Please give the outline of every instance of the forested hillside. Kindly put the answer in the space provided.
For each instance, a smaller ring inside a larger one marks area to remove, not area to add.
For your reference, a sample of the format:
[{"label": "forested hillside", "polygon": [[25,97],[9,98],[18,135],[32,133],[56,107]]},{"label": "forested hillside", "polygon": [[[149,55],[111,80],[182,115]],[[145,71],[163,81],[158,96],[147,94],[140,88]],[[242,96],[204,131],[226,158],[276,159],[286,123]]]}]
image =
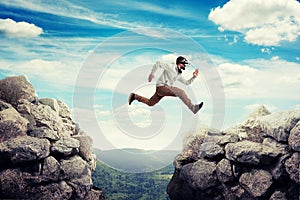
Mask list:
[{"label": "forested hillside", "polygon": [[92,177],[94,185],[101,188],[105,191],[105,195],[108,200],[166,200],[167,198],[166,188],[173,174],[173,167],[174,166],[170,165],[160,170],[148,173],[134,173],[124,172],[114,169],[99,161],[97,161],[97,166],[94,172]]}]

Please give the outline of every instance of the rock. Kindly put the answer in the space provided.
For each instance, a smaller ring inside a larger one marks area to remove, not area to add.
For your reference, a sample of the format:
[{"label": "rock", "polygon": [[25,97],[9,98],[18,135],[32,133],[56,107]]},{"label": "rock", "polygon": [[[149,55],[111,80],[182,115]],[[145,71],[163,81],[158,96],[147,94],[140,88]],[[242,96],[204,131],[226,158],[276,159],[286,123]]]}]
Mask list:
[{"label": "rock", "polygon": [[87,200],[94,200],[96,199],[101,200],[105,200],[105,197],[103,191],[101,189],[94,186],[92,188],[85,197],[84,199]]},{"label": "rock", "polygon": [[198,190],[197,189],[203,190],[214,186],[215,186],[219,184],[216,173],[216,164],[212,162],[210,162],[203,160],[199,160],[194,163],[191,163],[186,165],[182,167],[181,171],[180,176],[183,180],[187,181],[191,188]]},{"label": "rock", "polygon": [[59,140],[60,137],[59,136],[57,132],[58,131],[55,131],[46,127],[34,127],[34,128],[30,130],[29,129],[27,134],[30,136],[41,138],[45,138],[50,140],[51,141],[55,141]]},{"label": "rock", "polygon": [[26,161],[30,161],[39,160],[43,158],[46,158],[50,153],[50,143],[49,141],[45,139],[41,139],[33,137],[27,136],[22,136],[24,137],[19,137],[8,140],[2,143],[0,143],[0,156],[6,157],[11,159],[10,160],[14,163],[18,163]]},{"label": "rock", "polygon": [[257,119],[257,122],[261,128],[261,130],[267,134],[267,135],[272,137],[276,140],[280,142],[287,142],[289,137],[290,131],[297,123],[300,119],[300,110],[294,110],[296,111],[282,112],[276,113],[261,117]]},{"label": "rock", "polygon": [[255,122],[258,117],[267,116],[265,115],[270,115],[271,113],[266,109],[264,105],[261,105],[259,106],[250,114],[249,115],[245,121],[243,122],[243,126],[246,127],[251,127],[251,128],[255,127]]},{"label": "rock", "polygon": [[285,196],[285,194],[280,191],[275,191],[271,196],[269,200],[287,200]]},{"label": "rock", "polygon": [[300,154],[299,152],[295,152],[290,158],[285,161],[285,166],[286,170],[289,175],[291,179],[292,180],[296,182],[298,184],[300,184],[299,177],[299,172],[300,158]]},{"label": "rock", "polygon": [[44,158],[43,165],[41,174],[43,177],[44,181],[55,181],[55,182],[59,179],[60,171],[60,165],[59,163],[54,157],[50,156],[45,159]]},{"label": "rock", "polygon": [[37,186],[32,186],[25,189],[24,196],[25,198],[36,199],[51,199],[60,200],[71,199],[73,190],[71,186],[69,186],[65,181],[61,181],[57,183],[50,183]]},{"label": "rock", "polygon": [[93,160],[94,156],[92,143],[92,139],[88,136],[84,135],[77,135],[72,138],[79,140],[79,153],[84,160],[88,161],[88,162]]},{"label": "rock", "polygon": [[57,101],[59,108],[59,116],[61,116],[63,118],[70,118],[71,116],[71,112],[68,106],[63,102],[59,100],[57,100]]},{"label": "rock", "polygon": [[[190,136],[186,136],[185,144],[182,153],[177,156],[174,162],[175,172],[168,186],[167,191],[171,200],[199,199],[204,200],[259,200],[268,199],[272,200],[287,199],[299,199],[299,166],[300,162],[299,141],[299,126],[298,111],[289,111],[271,114],[263,107],[249,117],[246,122],[222,132],[214,131],[210,134],[202,130],[196,131]],[[220,148],[224,148],[225,154],[218,153]],[[195,153],[198,148],[199,155],[195,157]]]},{"label": "rock", "polygon": [[217,164],[216,169],[217,176],[219,181],[223,183],[225,182],[232,181],[234,178],[232,170],[232,167],[230,161],[226,159],[223,159]]},{"label": "rock", "polygon": [[267,163],[273,160],[281,153],[276,149],[270,146],[259,143],[248,141],[244,140],[246,141],[242,141],[235,143],[230,143],[225,146],[226,158],[230,160],[242,163],[249,164],[257,165],[260,163]]},{"label": "rock", "polygon": [[63,137],[56,141],[54,142],[51,147],[51,151],[55,153],[62,154],[66,156],[70,155],[75,152],[75,153],[78,152],[78,148],[80,147],[80,143],[77,139],[70,137]]},{"label": "rock", "polygon": [[227,134],[225,135],[220,137],[218,141],[217,140],[217,144],[221,145],[225,145],[229,143],[234,143],[239,141],[239,139],[238,135],[232,134]]},{"label": "rock", "polygon": [[215,142],[205,142],[200,145],[199,153],[199,157],[202,158],[216,158],[220,157],[225,154],[223,147],[222,147]]},{"label": "rock", "polygon": [[59,113],[59,106],[56,100],[52,98],[41,98],[43,99],[39,99],[39,102],[45,105],[47,105],[53,110],[58,113]]},{"label": "rock", "polygon": [[76,178],[81,177],[84,175],[89,173],[89,169],[87,163],[79,156],[74,156],[68,159],[64,159],[60,161],[61,174],[60,178],[63,179],[68,179],[68,180]]},{"label": "rock", "polygon": [[270,187],[272,183],[272,177],[270,173],[264,170],[252,170],[251,172],[242,174],[239,180],[240,184],[254,197],[260,197],[265,194]]},{"label": "rock", "polygon": [[0,100],[0,108],[1,106],[0,113],[0,142],[20,136],[24,136],[26,135],[28,120],[27,120],[20,115],[12,106]]},{"label": "rock", "polygon": [[290,135],[288,139],[288,143],[294,151],[300,151],[300,121],[298,121],[298,122],[294,128],[290,131]]},{"label": "rock", "polygon": [[34,88],[32,85],[25,76],[15,76],[13,77],[8,77],[4,79],[0,80],[0,99],[1,99],[15,107],[18,105],[20,100],[25,99],[29,101],[29,102],[33,102],[37,101],[37,96],[35,92]]},{"label": "rock", "polygon": [[92,178],[92,172],[96,167],[96,156],[93,152],[92,141],[71,118],[71,114],[69,108],[61,101],[49,98],[45,98],[38,101],[34,89],[24,76],[18,77],[10,77],[0,81],[0,199],[91,199],[105,199],[104,195],[101,189],[93,187]]},{"label": "rock", "polygon": [[181,178],[180,177],[180,170],[176,169],[175,170],[173,176],[167,187],[167,192],[171,200],[178,200],[193,199],[193,191],[187,182]]},{"label": "rock", "polygon": [[57,132],[57,134],[61,137],[70,136],[72,133],[69,131],[67,131],[66,126],[65,128],[62,120],[57,113],[48,106],[42,104],[38,104],[40,105],[34,106],[31,109],[31,115],[35,121],[37,127],[46,127],[52,130]]}]

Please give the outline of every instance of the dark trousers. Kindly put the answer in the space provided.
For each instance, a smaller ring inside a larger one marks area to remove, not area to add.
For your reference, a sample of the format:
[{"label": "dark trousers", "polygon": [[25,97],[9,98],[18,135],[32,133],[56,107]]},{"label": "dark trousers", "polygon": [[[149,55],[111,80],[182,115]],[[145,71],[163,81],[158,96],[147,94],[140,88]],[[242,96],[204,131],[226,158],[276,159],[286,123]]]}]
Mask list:
[{"label": "dark trousers", "polygon": [[154,95],[149,99],[144,97],[137,94],[135,94],[135,99],[140,102],[147,104],[148,106],[152,106],[159,102],[164,96],[168,96],[179,97],[187,106],[191,111],[194,111],[194,106],[191,102],[191,101],[183,90],[179,88],[171,86],[158,86],[160,87],[156,87],[156,91]]}]

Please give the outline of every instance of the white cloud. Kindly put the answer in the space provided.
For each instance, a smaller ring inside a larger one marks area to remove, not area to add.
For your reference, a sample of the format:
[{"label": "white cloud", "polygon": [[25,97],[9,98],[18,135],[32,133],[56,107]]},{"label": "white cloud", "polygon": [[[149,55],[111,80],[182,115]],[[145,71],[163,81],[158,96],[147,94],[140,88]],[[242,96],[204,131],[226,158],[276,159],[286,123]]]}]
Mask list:
[{"label": "white cloud", "polygon": [[43,33],[43,32],[42,28],[38,27],[35,25],[30,23],[24,22],[17,22],[11,19],[7,18],[8,19],[0,19],[0,32],[4,33],[6,36],[14,38],[15,37],[34,37],[39,35]]},{"label": "white cloud", "polygon": [[288,99],[299,99],[300,88],[294,86],[300,84],[300,64],[295,63],[282,60],[278,57],[273,58],[275,59],[265,60],[247,60],[243,62],[247,65],[243,65],[234,63],[223,63],[218,66],[218,70],[222,79],[223,84],[225,92],[226,98],[232,99],[236,99],[267,98],[274,98],[279,99],[283,98]]},{"label": "white cloud", "polygon": [[254,0],[250,1],[246,0],[231,0],[222,7],[219,7],[212,9],[208,17],[212,21],[218,25],[220,31],[229,30],[244,33],[246,42],[257,45],[272,46],[278,46],[281,41],[288,41],[290,42],[295,41],[300,34],[300,3],[295,0],[267,0],[263,1],[259,0]]},{"label": "white cloud", "polygon": [[27,75],[29,77],[37,77],[54,85],[57,84],[60,88],[62,85],[72,85],[76,77],[77,73],[77,71],[75,67],[76,63],[72,63],[66,64],[59,61],[50,61],[39,59],[35,59],[22,63],[5,63],[9,66],[6,66],[1,68],[10,71],[11,73],[16,75],[19,74]]}]

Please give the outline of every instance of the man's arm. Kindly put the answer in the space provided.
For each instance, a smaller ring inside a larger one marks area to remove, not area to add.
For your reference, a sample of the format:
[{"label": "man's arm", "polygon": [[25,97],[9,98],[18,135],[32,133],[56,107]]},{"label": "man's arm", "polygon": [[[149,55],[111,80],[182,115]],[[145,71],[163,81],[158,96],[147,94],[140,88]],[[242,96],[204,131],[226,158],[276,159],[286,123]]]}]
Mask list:
[{"label": "man's arm", "polygon": [[170,66],[168,64],[162,63],[159,61],[157,61],[153,66],[153,67],[151,71],[151,72],[148,77],[148,81],[151,82],[154,77],[154,73],[157,71],[158,67],[163,68],[161,69],[166,69]]},{"label": "man's arm", "polygon": [[197,68],[193,73],[193,77],[187,80],[185,79],[181,76],[180,76],[178,80],[184,84],[187,85],[191,84],[196,77],[198,76],[199,71]]}]

